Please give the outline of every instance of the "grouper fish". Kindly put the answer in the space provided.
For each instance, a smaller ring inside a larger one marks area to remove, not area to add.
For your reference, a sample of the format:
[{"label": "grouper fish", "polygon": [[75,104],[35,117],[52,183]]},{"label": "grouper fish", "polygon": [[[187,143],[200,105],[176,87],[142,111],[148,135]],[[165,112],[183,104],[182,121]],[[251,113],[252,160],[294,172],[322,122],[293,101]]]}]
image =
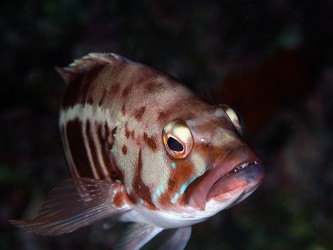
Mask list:
[{"label": "grouper fish", "polygon": [[212,105],[205,102],[172,77],[155,69],[129,60],[113,53],[91,53],[77,60],[68,67],[57,69],[67,86],[60,111],[59,123],[64,147],[72,178],[64,181],[48,194],[36,218],[29,220],[15,220],[11,222],[22,229],[44,235],[58,235],[71,232],[100,220],[108,218],[123,222],[133,222],[113,248],[120,249],[139,249],[165,229],[171,230],[170,236],[160,245],[164,249],[184,249],[191,235],[191,225],[204,221],[221,211],[238,203],[250,195],[260,184],[264,177],[263,166],[260,159],[250,146],[242,139],[243,130],[237,113],[225,104]]}]

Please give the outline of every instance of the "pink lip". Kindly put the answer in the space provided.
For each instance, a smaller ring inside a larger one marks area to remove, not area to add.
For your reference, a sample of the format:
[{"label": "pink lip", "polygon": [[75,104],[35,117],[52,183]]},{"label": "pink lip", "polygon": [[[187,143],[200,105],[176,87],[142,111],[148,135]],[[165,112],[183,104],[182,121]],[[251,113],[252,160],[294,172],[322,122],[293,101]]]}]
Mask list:
[{"label": "pink lip", "polygon": [[264,175],[263,167],[258,156],[247,146],[242,146],[233,150],[226,156],[222,162],[210,170],[193,182],[185,193],[185,199],[188,205],[196,208],[200,210],[205,210],[206,202],[210,199],[240,187],[244,188],[245,193],[248,189],[252,188],[251,190],[256,187],[262,182]]}]

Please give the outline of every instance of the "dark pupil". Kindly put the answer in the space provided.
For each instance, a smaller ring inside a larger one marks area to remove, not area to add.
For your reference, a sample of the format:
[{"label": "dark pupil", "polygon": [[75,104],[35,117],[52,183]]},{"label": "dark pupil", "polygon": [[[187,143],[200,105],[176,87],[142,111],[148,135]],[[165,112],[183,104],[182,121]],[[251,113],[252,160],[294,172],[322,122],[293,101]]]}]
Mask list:
[{"label": "dark pupil", "polygon": [[182,144],[172,137],[169,137],[167,142],[168,146],[171,150],[179,152],[183,151],[184,148],[183,148]]}]

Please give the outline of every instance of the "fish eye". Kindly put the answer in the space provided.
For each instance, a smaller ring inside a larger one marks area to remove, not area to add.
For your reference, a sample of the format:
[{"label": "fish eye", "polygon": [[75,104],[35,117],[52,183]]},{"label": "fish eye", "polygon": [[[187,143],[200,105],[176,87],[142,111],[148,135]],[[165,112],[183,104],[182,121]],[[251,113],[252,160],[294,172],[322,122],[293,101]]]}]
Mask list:
[{"label": "fish eye", "polygon": [[171,136],[170,136],[167,141],[167,144],[169,148],[170,149],[177,152],[182,152],[184,149],[183,145],[176,139]]},{"label": "fish eye", "polygon": [[223,109],[228,116],[231,121],[239,134],[242,135],[243,133],[242,119],[241,118],[239,114],[234,110],[227,105],[225,104],[219,104],[218,106]]},{"label": "fish eye", "polygon": [[177,121],[173,121],[166,125],[164,129],[163,128],[162,138],[164,145],[165,148],[168,153],[168,154],[177,159],[182,159],[186,157],[190,152],[193,146],[193,138],[191,133],[189,129],[184,121],[176,120]]}]

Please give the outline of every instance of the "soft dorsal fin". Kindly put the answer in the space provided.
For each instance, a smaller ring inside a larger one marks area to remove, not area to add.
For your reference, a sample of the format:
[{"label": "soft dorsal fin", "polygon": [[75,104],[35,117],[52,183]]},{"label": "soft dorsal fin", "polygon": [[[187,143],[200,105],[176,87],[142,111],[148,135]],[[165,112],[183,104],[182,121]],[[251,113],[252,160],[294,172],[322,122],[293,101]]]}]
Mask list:
[{"label": "soft dorsal fin", "polygon": [[112,53],[89,53],[89,54],[79,59],[77,59],[67,67],[61,68],[56,68],[57,71],[61,76],[67,85],[68,84],[74,80],[77,76],[85,73],[97,67],[103,66],[109,64],[113,64],[125,61],[126,59],[116,54]]}]

